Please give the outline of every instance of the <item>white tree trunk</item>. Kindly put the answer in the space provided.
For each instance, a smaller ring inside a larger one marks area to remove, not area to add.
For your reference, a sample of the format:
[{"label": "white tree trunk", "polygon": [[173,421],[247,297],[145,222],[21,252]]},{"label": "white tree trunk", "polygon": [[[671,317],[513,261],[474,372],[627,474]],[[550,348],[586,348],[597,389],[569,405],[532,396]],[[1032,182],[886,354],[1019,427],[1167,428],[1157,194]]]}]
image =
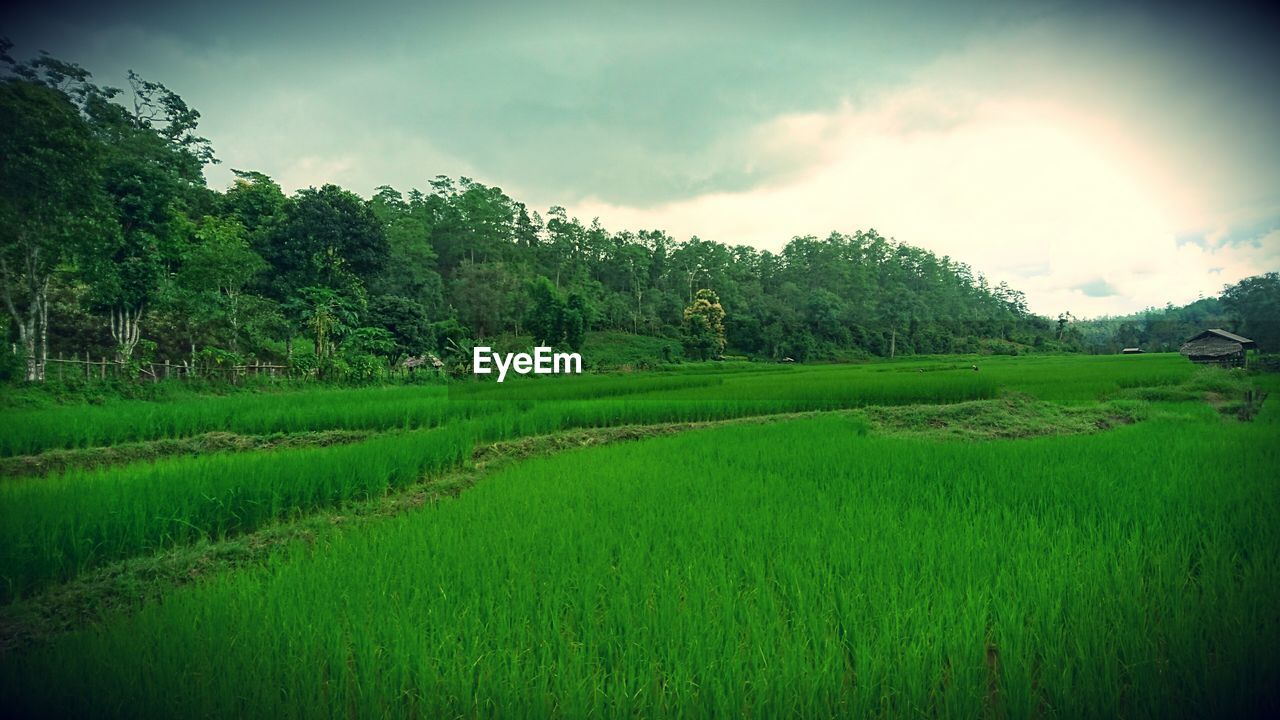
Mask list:
[{"label": "white tree trunk", "polygon": [[40,336],[39,341],[39,360],[36,370],[39,381],[45,381],[48,356],[48,291],[50,278],[46,277],[39,293],[39,319],[38,323]]},{"label": "white tree trunk", "polygon": [[35,247],[25,259],[25,273],[20,281],[26,296],[25,312],[20,311],[13,297],[9,266],[0,258],[0,274],[5,280],[3,291],[5,304],[18,329],[19,338],[26,356],[26,381],[44,381],[47,361],[47,320],[48,290],[51,278],[49,273],[40,273],[39,249]]},{"label": "white tree trunk", "polygon": [[112,336],[116,343],[117,349],[117,360],[122,363],[127,363],[131,358],[134,350],[140,339],[142,307],[132,310],[128,306],[112,307],[109,313]]}]

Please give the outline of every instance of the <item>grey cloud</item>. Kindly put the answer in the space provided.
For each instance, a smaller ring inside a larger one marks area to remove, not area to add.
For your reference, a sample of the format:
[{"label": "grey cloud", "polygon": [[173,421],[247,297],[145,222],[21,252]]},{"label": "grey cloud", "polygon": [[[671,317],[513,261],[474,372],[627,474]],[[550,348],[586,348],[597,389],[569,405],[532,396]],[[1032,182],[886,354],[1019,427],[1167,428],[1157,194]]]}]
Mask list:
[{"label": "grey cloud", "polygon": [[1103,279],[1099,278],[1076,286],[1074,289],[1078,290],[1088,297],[1095,298],[1110,297],[1120,293],[1106,281]]}]

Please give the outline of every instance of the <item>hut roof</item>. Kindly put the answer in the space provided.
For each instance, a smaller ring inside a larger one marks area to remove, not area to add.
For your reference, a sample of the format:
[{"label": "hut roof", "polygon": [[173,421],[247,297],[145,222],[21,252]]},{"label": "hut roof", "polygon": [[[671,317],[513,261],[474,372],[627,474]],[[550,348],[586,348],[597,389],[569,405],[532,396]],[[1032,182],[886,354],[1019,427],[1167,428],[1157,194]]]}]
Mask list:
[{"label": "hut roof", "polygon": [[1209,357],[1214,358],[1232,355],[1242,352],[1245,346],[1239,342],[1212,335],[1198,337],[1181,345],[1180,354],[1193,357]]},{"label": "hut roof", "polygon": [[1228,341],[1238,343],[1244,348],[1251,349],[1256,348],[1256,342],[1252,340],[1221,329],[1207,329],[1189,339],[1186,343],[1191,343],[1205,338],[1214,337]]},{"label": "hut roof", "polygon": [[403,365],[407,368],[415,368],[428,365],[438,369],[444,366],[442,361],[432,353],[426,353],[423,355],[409,358],[404,361]]},{"label": "hut roof", "polygon": [[1135,347],[1122,348],[1122,354],[1142,354],[1145,352],[1139,348]]}]

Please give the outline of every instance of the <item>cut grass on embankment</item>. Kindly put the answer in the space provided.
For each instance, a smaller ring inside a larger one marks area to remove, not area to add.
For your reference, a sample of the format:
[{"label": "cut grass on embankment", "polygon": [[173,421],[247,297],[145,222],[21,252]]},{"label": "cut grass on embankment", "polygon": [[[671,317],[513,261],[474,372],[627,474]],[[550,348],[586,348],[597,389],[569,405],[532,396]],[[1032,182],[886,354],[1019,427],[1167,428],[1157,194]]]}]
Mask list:
[{"label": "cut grass on embankment", "polygon": [[19,714],[254,717],[359,716],[633,717],[638,716],[1232,716],[1255,715],[1276,706],[1280,562],[1277,414],[1270,403],[1254,422],[1154,420],[1101,433],[1003,442],[956,442],[867,436],[861,421],[829,416],[768,425],[739,425],[557,455],[511,465],[453,500],[278,550],[264,567],[219,576],[174,592],[137,614],[0,661],[0,693]]},{"label": "cut grass on embankment", "polygon": [[187,438],[165,439],[92,448],[50,450],[34,455],[0,457],[0,478],[14,478],[63,473],[69,470],[112,466],[151,461],[177,456],[196,456],[217,453],[291,449],[348,444],[369,438],[372,433],[367,431],[327,430],[323,431],[260,436],[246,435],[224,432],[212,432]]}]

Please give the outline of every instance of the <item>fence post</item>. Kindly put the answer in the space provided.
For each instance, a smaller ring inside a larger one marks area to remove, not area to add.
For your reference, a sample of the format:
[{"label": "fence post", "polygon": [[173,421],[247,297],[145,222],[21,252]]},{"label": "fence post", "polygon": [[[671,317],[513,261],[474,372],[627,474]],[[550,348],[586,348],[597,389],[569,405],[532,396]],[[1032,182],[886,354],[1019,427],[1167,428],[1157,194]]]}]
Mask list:
[{"label": "fence post", "polygon": [[100,380],[105,380],[107,364],[106,363],[105,357],[100,357],[100,364],[99,362],[100,370]]},{"label": "fence post", "polygon": [[84,367],[85,369],[85,378],[88,379],[90,378],[90,365],[89,354],[87,350],[85,353]]}]

